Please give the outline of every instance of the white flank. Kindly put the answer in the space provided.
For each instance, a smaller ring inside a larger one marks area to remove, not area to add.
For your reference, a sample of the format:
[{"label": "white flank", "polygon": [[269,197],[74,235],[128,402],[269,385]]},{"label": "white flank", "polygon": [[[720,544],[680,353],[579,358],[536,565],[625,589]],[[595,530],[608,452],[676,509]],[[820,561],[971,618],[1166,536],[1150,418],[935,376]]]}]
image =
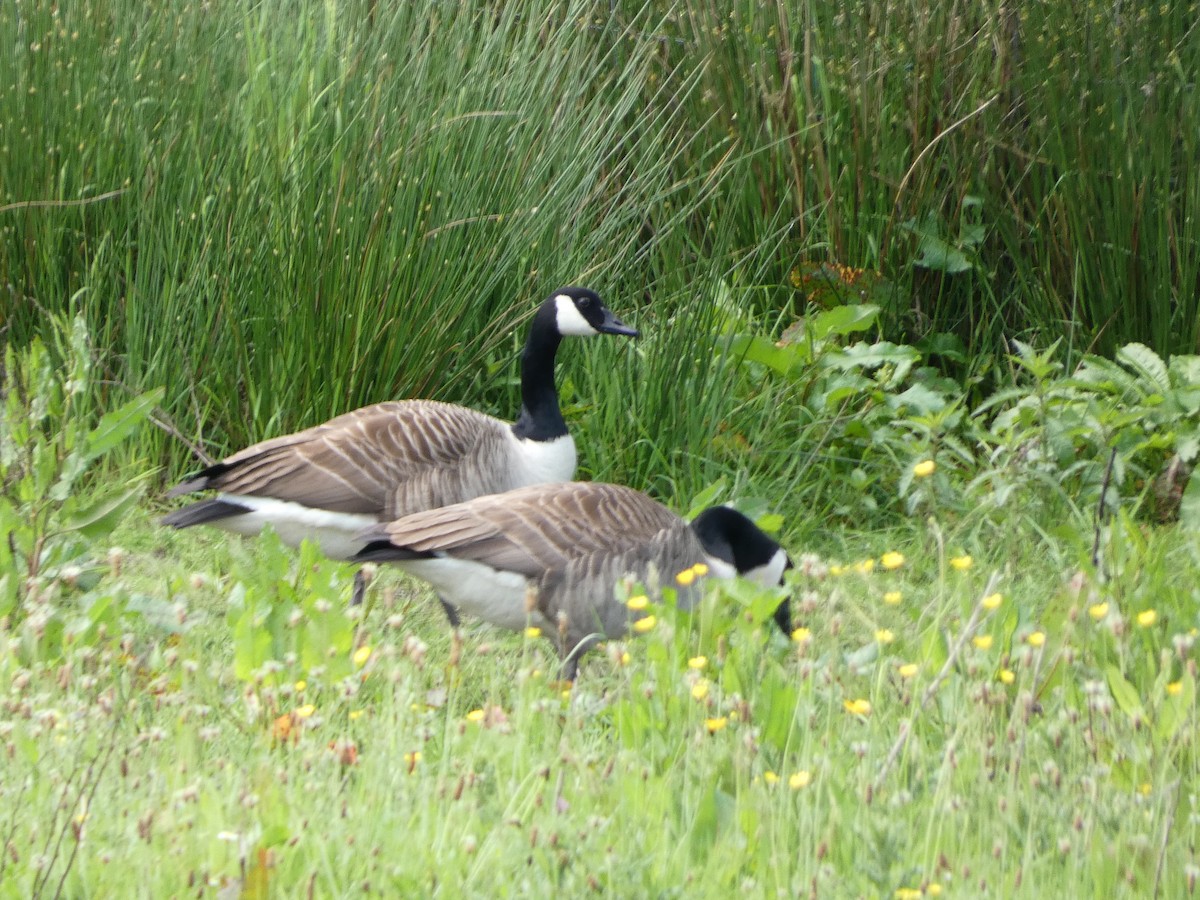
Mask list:
[{"label": "white flank", "polygon": [[537,484],[567,482],[572,480],[576,469],[577,455],[574,440],[569,434],[547,441],[536,441],[517,437],[511,429],[504,429],[510,441],[509,457],[510,489]]},{"label": "white flank", "polygon": [[220,494],[221,499],[251,508],[251,512],[206,523],[230,532],[251,536],[257,535],[265,525],[270,524],[284,543],[297,548],[305,538],[318,543],[323,554],[332,559],[347,560],[366,545],[363,541],[354,539],[356,534],[380,521],[373,515],[336,512],[308,507],[298,503],[262,497]]},{"label": "white flank", "polygon": [[766,564],[754,568],[744,573],[743,577],[757,582],[765,586],[772,587],[778,586],[785,570],[787,562],[787,555],[781,547]]},{"label": "white flank", "polygon": [[556,322],[558,330],[561,335],[579,336],[590,336],[598,334],[597,330],[593,327],[579,311],[572,298],[564,294],[560,294],[555,297],[556,309]]},{"label": "white flank", "polygon": [[414,576],[429,583],[442,598],[462,612],[508,629],[522,630],[528,622],[544,629],[551,628],[550,623],[538,612],[526,613],[527,580],[518,573],[494,569],[482,563],[448,557],[398,561],[391,563]]}]

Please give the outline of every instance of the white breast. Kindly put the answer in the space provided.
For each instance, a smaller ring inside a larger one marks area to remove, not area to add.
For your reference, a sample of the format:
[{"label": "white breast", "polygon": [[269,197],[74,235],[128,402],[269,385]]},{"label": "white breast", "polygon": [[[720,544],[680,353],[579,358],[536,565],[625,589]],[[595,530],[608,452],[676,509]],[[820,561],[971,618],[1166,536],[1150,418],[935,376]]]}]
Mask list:
[{"label": "white breast", "polygon": [[568,482],[574,478],[577,461],[576,447],[573,438],[568,434],[549,441],[536,441],[517,437],[510,429],[506,429],[509,441],[510,477],[509,489],[544,483]]},{"label": "white breast", "polygon": [[297,548],[305,538],[318,543],[323,554],[333,559],[347,560],[364,547],[364,542],[355,539],[356,534],[379,521],[374,515],[346,513],[312,508],[298,503],[263,497],[220,494],[221,498],[237,505],[251,508],[251,512],[211,522],[213,526],[242,535],[256,536],[266,524],[271,524],[283,543]]},{"label": "white breast", "polygon": [[463,612],[502,627],[514,630],[523,629],[529,623],[545,629],[550,625],[538,611],[526,614],[527,581],[521,574],[497,570],[478,562],[442,557],[430,559],[407,560],[394,563],[401,569],[429,583],[442,598]]}]

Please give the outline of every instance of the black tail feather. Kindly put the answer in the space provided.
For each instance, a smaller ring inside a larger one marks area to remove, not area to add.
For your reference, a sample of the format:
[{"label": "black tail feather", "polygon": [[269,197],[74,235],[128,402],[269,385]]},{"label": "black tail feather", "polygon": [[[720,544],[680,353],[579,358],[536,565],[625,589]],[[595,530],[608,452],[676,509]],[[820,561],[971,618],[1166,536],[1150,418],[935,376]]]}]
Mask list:
[{"label": "black tail feather", "polygon": [[207,499],[184,507],[165,516],[160,520],[161,524],[180,529],[216,521],[244,514],[253,511],[249,507],[222,499]]},{"label": "black tail feather", "polygon": [[195,473],[179,484],[173,487],[166,493],[166,498],[174,497],[205,490],[212,486],[211,481],[231,468],[229,464],[220,461]]},{"label": "black tail feather", "polygon": [[414,550],[397,546],[384,539],[370,541],[351,558],[350,562],[389,562],[419,559],[428,559],[436,557],[434,553]]}]

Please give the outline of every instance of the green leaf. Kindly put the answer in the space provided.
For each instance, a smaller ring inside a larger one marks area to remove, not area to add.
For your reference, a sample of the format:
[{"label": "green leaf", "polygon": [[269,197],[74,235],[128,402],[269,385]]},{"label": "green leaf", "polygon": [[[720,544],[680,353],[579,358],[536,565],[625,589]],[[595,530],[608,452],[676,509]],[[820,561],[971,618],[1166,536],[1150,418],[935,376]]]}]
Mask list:
[{"label": "green leaf", "polygon": [[815,340],[820,341],[831,335],[841,336],[869,330],[877,321],[880,313],[880,307],[870,304],[840,306],[824,311],[811,318],[809,325],[810,332]]},{"label": "green leaf", "polygon": [[1170,358],[1168,366],[1170,373],[1174,376],[1172,380],[1178,388],[1200,388],[1200,355],[1177,355]]},{"label": "green leaf", "polygon": [[1160,740],[1171,741],[1177,736],[1181,728],[1189,723],[1195,700],[1195,680],[1186,672],[1180,681],[1180,693],[1174,696],[1166,696],[1160,708],[1154,729],[1155,736]]},{"label": "green leaf", "polygon": [[1196,531],[1200,531],[1200,478],[1193,472],[1189,479],[1182,496],[1180,510],[1180,524],[1184,527]]},{"label": "green leaf", "polygon": [[689,521],[705,509],[715,504],[718,497],[724,493],[726,486],[726,476],[722,476],[693,496],[687,517]]},{"label": "green leaf", "polygon": [[1167,366],[1158,354],[1141,343],[1131,343],[1117,350],[1116,355],[1116,360],[1134,370],[1145,379],[1151,382],[1155,389],[1164,393],[1170,390],[1170,382]]},{"label": "green leaf", "polygon": [[946,241],[941,235],[936,220],[931,217],[922,225],[917,225],[911,220],[904,225],[905,229],[919,236],[918,255],[913,264],[929,269],[954,274],[972,269],[972,264],[963,251]]},{"label": "green leaf", "polygon": [[899,411],[904,410],[910,415],[929,415],[940,412],[948,405],[944,396],[921,384],[914,384],[902,393],[888,397],[887,401],[889,408]]},{"label": "green leaf", "polygon": [[136,503],[143,494],[143,487],[139,485],[111,496],[104,496],[67,516],[62,526],[64,531],[78,531],[86,537],[95,540],[109,535],[124,516]]},{"label": "green leaf", "polygon": [[780,375],[789,375],[797,367],[809,362],[809,355],[804,344],[792,344],[781,347],[765,337],[754,335],[738,335],[730,343],[730,350],[737,357],[744,361],[755,362],[766,366]]},{"label": "green leaf", "polygon": [[120,407],[105,414],[87,436],[84,454],[86,460],[91,461],[118,445],[134,432],[162,399],[164,389],[156,388],[131,400]]},{"label": "green leaf", "polygon": [[1106,678],[1109,688],[1118,707],[1129,716],[1135,715],[1144,717],[1144,710],[1138,692],[1125,678],[1119,669],[1113,665],[1108,665],[1106,669]]}]

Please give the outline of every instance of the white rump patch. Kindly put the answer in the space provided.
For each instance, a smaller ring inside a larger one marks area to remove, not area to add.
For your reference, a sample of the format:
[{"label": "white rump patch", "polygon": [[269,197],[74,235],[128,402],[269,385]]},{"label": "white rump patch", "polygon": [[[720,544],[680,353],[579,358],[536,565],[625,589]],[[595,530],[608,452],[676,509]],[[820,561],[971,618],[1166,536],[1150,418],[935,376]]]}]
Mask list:
[{"label": "white rump patch", "polygon": [[768,587],[778,587],[787,565],[787,557],[785,551],[780,547],[767,563],[743,573],[743,577]]},{"label": "white rump patch", "polygon": [[567,482],[573,480],[577,462],[577,454],[574,440],[570,434],[547,441],[537,441],[518,437],[509,429],[505,429],[510,441],[510,481],[508,490],[537,484]]},{"label": "white rump patch", "polygon": [[223,530],[254,537],[269,523],[287,546],[298,547],[304,539],[318,543],[323,554],[331,559],[348,560],[366,545],[364,541],[355,539],[355,535],[370,526],[378,523],[379,519],[373,515],[336,512],[309,507],[293,502],[261,497],[225,494],[220,494],[221,499],[252,509],[248,513],[228,517],[208,523]]},{"label": "white rump patch", "polygon": [[579,336],[591,336],[599,333],[586,319],[578,309],[573,299],[566,294],[560,294],[555,297],[556,309],[556,324],[560,335]]},{"label": "white rump patch", "polygon": [[511,630],[525,629],[527,622],[545,630],[551,628],[550,624],[538,611],[526,614],[526,597],[528,584],[524,576],[517,573],[494,569],[480,562],[443,556],[438,558],[396,561],[391,564],[430,584],[441,597],[461,612]]}]

